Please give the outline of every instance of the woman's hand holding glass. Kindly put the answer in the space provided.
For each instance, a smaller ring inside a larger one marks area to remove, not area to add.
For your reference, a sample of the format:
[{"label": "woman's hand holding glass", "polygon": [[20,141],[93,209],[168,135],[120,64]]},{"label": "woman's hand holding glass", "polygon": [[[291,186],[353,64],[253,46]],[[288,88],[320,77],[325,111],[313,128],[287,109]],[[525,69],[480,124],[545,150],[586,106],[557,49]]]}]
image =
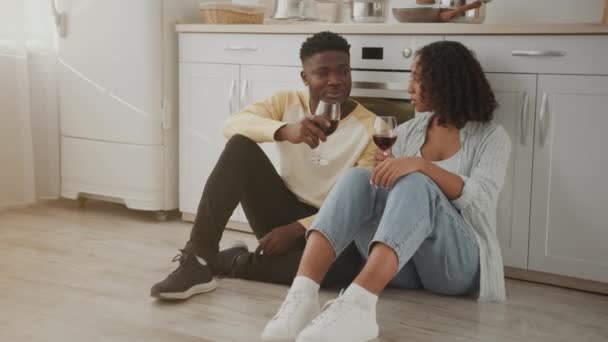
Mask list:
[{"label": "woman's hand holding glass", "polygon": [[375,155],[375,167],[372,174],[371,180],[371,184],[377,186],[389,189],[393,187],[397,180],[402,177],[414,172],[420,171],[424,165],[424,158],[414,157],[395,158],[391,149],[397,139],[395,129],[397,126],[395,118],[390,116],[378,116],[375,121],[374,126],[374,133],[373,137],[374,141],[379,148]]},{"label": "woman's hand holding glass", "polygon": [[390,150],[388,151],[383,151],[379,149],[378,149],[375,154],[374,159],[374,166],[377,166],[385,160],[390,158],[394,158],[394,156]]},{"label": "woman's hand holding glass", "polygon": [[372,184],[378,187],[382,187],[388,189],[392,188],[394,185],[400,178],[412,173],[421,171],[425,164],[425,160],[420,157],[404,157],[396,158],[392,157],[386,159],[376,166],[372,172],[371,181]]}]

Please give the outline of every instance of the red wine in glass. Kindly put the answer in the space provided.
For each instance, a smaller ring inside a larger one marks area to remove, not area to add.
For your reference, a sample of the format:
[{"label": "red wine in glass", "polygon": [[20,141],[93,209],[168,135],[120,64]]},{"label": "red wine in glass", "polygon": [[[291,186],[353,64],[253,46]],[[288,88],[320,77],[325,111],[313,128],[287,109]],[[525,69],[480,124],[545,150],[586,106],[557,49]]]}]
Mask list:
[{"label": "red wine in glass", "polygon": [[387,151],[388,150],[393,146],[397,139],[397,137],[396,136],[392,136],[379,134],[374,134],[373,136],[373,140],[376,145],[383,151]]},{"label": "red wine in glass", "polygon": [[[333,134],[337,129],[340,118],[341,118],[340,103],[330,103],[323,100],[320,100],[315,111],[315,115],[322,116],[327,119],[330,123],[330,127],[320,127],[324,132],[326,136]],[[322,144],[320,144],[316,151],[315,155],[313,156],[313,160],[316,164],[320,166],[326,166],[330,162],[321,156],[321,150]]]},{"label": "red wine in glass", "polygon": [[339,122],[339,120],[330,120],[330,126],[324,128],[324,133],[328,136],[334,133],[336,130],[338,126]]},{"label": "red wine in glass", "polygon": [[385,156],[389,155],[390,148],[394,145],[397,139],[397,136],[394,131],[397,126],[395,117],[389,116],[378,116],[375,120],[374,125],[373,142],[377,145],[379,149],[383,151]]}]

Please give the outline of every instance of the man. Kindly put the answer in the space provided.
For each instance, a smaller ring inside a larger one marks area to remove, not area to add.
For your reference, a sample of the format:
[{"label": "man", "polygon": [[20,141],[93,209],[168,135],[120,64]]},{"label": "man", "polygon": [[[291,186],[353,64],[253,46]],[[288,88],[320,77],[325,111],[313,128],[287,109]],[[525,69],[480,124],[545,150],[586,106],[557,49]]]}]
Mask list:
[{"label": "man", "polygon": [[[152,287],[151,296],[163,299],[185,299],[195,294],[211,291],[216,287],[213,275],[223,275],[275,283],[290,284],[296,272],[305,244],[304,235],[316,212],[342,172],[354,166],[372,167],[376,148],[371,139],[375,115],[349,98],[351,87],[350,46],[344,38],[331,32],[320,32],[304,41],[300,51],[302,65],[301,78],[308,88],[307,92],[280,92],[263,101],[252,104],[229,118],[224,127],[224,133],[229,140],[205,186],[189,242],[176,259],[181,265],[162,281]],[[218,252],[219,244],[228,219],[240,201],[252,229],[259,241],[259,248],[251,254],[243,244]],[[324,282],[325,286],[349,283],[358,272],[362,262],[354,244],[334,265]],[[341,104],[341,118],[336,131],[328,139],[325,129],[331,125],[326,118],[312,115],[320,100]],[[281,164],[280,176],[257,143],[277,142]],[[323,143],[323,158],[329,161],[328,165],[321,166],[313,162],[314,150]]]}]

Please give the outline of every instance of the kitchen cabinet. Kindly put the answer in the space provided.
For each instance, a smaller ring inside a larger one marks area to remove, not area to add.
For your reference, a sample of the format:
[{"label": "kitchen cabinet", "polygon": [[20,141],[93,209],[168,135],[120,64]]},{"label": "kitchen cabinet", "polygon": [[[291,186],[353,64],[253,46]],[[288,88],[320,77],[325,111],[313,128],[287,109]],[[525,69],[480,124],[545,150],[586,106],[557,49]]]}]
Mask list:
[{"label": "kitchen cabinet", "polygon": [[181,63],[179,72],[180,96],[180,170],[179,177],[180,201],[179,205],[181,212],[196,213],[204,185],[223,149],[225,142],[222,132],[223,124],[231,112],[235,111],[238,104],[235,98],[239,80],[239,66],[226,64]]},{"label": "kitchen cabinet", "polygon": [[[290,89],[291,90],[304,90],[306,89],[300,77],[301,67],[295,67],[266,66],[258,65],[243,65],[241,68],[241,82],[242,86],[241,95],[241,102],[243,107],[256,101],[262,100],[269,97],[278,91]],[[261,146],[269,157],[276,169],[279,170],[279,161],[278,154],[273,143],[263,143]]]},{"label": "kitchen cabinet", "polygon": [[[227,117],[258,99],[264,99],[279,90],[290,89],[299,89],[303,87],[299,74],[301,68],[291,67],[263,66],[205,63],[180,63],[180,128],[180,211],[188,213],[196,213],[204,186],[224,147],[226,140],[222,133],[222,128]],[[261,144],[263,149],[278,170],[278,156],[272,144]],[[240,205],[232,215],[231,222],[246,223],[246,219]]]},{"label": "kitchen cabinet", "polygon": [[536,110],[536,133],[534,139],[534,162],[532,188],[529,269],[604,282],[608,282],[608,208],[607,204],[608,184],[606,177],[608,166],[608,154],[605,149],[608,123],[608,76],[586,76],[540,75],[538,85],[538,102]]},{"label": "kitchen cabinet", "polygon": [[530,192],[532,177],[534,121],[534,114],[536,98],[536,75],[522,74],[510,74],[488,73],[487,77],[495,93],[499,106],[495,113],[495,121],[503,126],[511,138],[512,148],[504,186],[499,198],[497,217],[497,232],[505,265],[525,269],[528,263],[528,245],[530,206]]},{"label": "kitchen cabinet", "polygon": [[[480,61],[495,92],[499,105],[494,120],[503,126],[511,138],[512,148],[504,185],[498,204],[497,233],[506,266],[536,275],[525,278],[564,284],[560,281],[546,280],[545,274],[601,282],[593,288],[608,294],[608,211],[604,199],[608,186],[602,177],[608,167],[608,154],[603,149],[602,139],[608,123],[608,61],[597,57],[608,55],[608,35],[558,36],[507,36],[457,35],[437,36],[344,34],[351,44],[351,65],[355,68],[352,80],[367,92],[403,90],[416,48],[430,42],[443,39],[460,41],[473,50]],[[305,36],[300,34],[227,34],[187,32],[180,34],[180,126],[180,211],[194,215],[205,182],[225,143],[221,129],[226,116],[247,104],[267,97],[278,90],[303,88],[299,75],[300,66],[294,52]],[[262,144],[263,148],[278,169],[278,157],[270,144]],[[232,218],[234,222],[247,222],[238,208]],[[206,47],[221,41],[225,48],[209,51]]]},{"label": "kitchen cabinet", "polygon": [[[240,68],[240,92],[239,103],[241,108],[252,103],[269,97],[277,91],[290,89],[295,90],[305,89],[300,77],[301,67],[270,66],[256,65],[242,65]],[[280,170],[278,152],[273,143],[262,143],[261,147],[274,165],[275,169]],[[246,224],[247,220],[241,206],[239,205],[230,221]]]},{"label": "kitchen cabinet", "polygon": [[604,75],[608,67],[608,61],[593,57],[608,53],[607,36],[535,37],[502,37],[463,36],[454,38],[473,50],[478,57],[495,91],[500,106],[496,113],[496,121],[504,126],[511,137],[513,148],[503,190],[499,199],[497,231],[505,266],[563,276],[608,283],[608,217],[604,197],[608,189],[601,177],[608,167],[608,154],[604,151],[601,140],[608,120],[608,77]]}]

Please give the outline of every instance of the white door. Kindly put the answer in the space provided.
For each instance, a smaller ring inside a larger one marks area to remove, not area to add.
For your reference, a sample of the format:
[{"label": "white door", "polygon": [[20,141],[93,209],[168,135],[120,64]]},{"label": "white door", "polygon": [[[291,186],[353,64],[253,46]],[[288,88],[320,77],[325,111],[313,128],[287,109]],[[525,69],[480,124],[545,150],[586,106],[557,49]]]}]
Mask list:
[{"label": "white door", "polygon": [[[269,97],[275,93],[282,90],[302,90],[306,89],[300,77],[301,68],[297,67],[257,66],[244,66],[241,66],[241,108],[254,102],[262,100]],[[272,143],[266,143],[261,146],[279,171],[279,163],[278,154],[275,147]]]},{"label": "white door", "polygon": [[528,250],[530,199],[532,161],[533,155],[534,114],[536,99],[536,75],[487,73],[487,77],[495,93],[499,106],[495,114],[495,121],[503,126],[508,133],[512,144],[512,150],[505,179],[505,183],[499,198],[497,217],[497,231],[505,266],[527,269],[528,260]]},{"label": "white door", "polygon": [[239,65],[191,63],[180,63],[180,211],[188,213],[196,213],[203,189],[224,147],[226,141],[222,133],[222,129],[225,121],[232,112],[236,111],[238,104],[237,96],[239,76]]},{"label": "white door", "polygon": [[608,76],[571,76],[543,75],[539,77],[534,159],[529,269],[604,282],[608,282],[608,183],[606,179],[608,168],[608,153],[605,148],[606,144],[608,121]]},{"label": "white door", "polygon": [[161,115],[162,85],[162,29],[161,24],[162,12],[160,0],[58,0],[58,9],[67,16],[67,33],[58,39],[61,133],[65,136],[111,142],[127,143],[141,145],[162,145]]},{"label": "white door", "polygon": [[[251,65],[241,65],[240,102],[240,109],[254,102],[266,99],[278,91],[287,90],[302,90],[306,89],[300,77],[301,68],[296,67],[263,66]],[[265,143],[260,145],[277,170],[280,170],[278,151],[273,143]],[[240,205],[235,212],[238,222],[246,223],[247,220]]]}]

